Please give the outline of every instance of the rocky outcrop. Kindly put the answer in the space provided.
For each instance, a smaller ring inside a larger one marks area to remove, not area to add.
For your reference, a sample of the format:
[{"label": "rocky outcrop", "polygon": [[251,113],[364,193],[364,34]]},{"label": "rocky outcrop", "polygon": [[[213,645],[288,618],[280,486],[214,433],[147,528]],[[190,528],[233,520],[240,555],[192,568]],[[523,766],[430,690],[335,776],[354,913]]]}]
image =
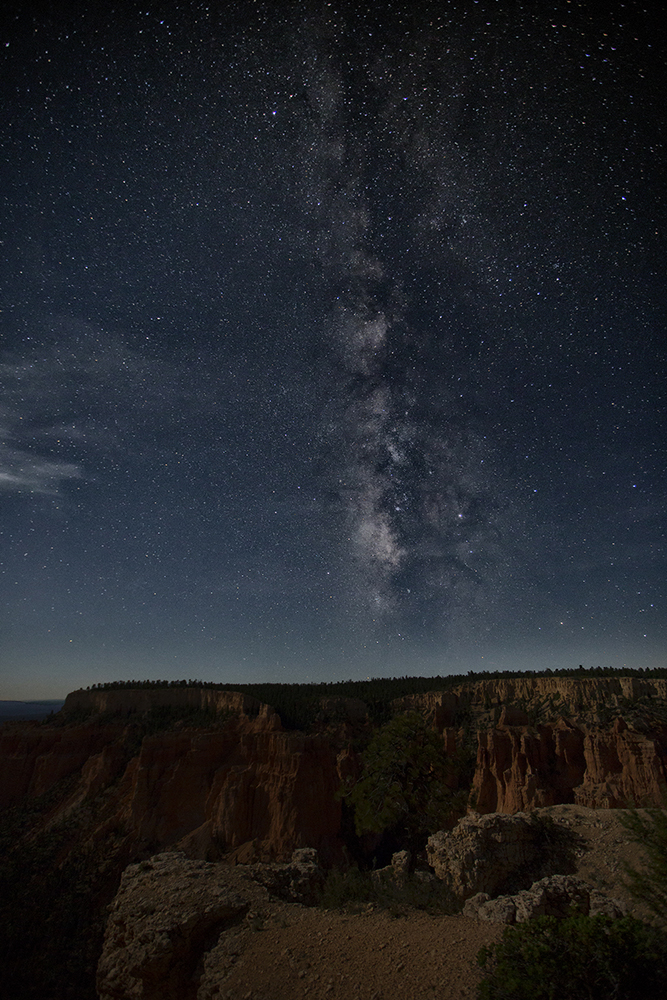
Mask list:
[{"label": "rocky outcrop", "polygon": [[315,905],[320,900],[325,878],[325,874],[319,863],[317,851],[312,848],[302,848],[294,851],[290,861],[284,864],[255,864],[249,871],[250,877],[268,890],[271,896],[290,902],[294,902],[309,906]]},{"label": "rocky outcrop", "polygon": [[101,1000],[195,1000],[206,974],[205,959],[226,931],[240,925],[244,918],[252,918],[268,901],[268,893],[237,869],[186,859],[181,854],[165,853],[128,867],[123,874],[119,890],[110,908],[103,949],[97,972],[97,989]]},{"label": "rocky outcrop", "polygon": [[628,909],[624,902],[613,900],[583,879],[572,874],[575,843],[581,854],[581,840],[571,836],[566,820],[562,825],[551,818],[550,811],[541,814],[485,815],[471,814],[463,818],[451,832],[442,831],[429,838],[427,849],[428,859],[438,878],[463,908],[463,915],[481,920],[509,924],[520,923],[542,915],[564,917],[573,912],[594,915],[599,913],[614,917],[624,916]]},{"label": "rocky outcrop", "polygon": [[534,727],[506,725],[480,731],[478,735],[478,753],[471,800],[479,812],[500,812],[509,813],[562,803],[576,803],[597,808],[615,808],[639,804],[660,806],[667,783],[667,727],[657,727],[651,737],[631,730],[619,716],[612,727],[586,727],[562,718],[555,723]]},{"label": "rocky outcrop", "polygon": [[632,730],[627,726],[622,718],[617,718],[611,730],[593,730],[586,732],[583,747],[586,768],[582,783],[574,789],[574,800],[577,804],[597,808],[615,808],[639,805],[663,806],[667,784],[667,727],[663,727],[650,737]]},{"label": "rocky outcrop", "polygon": [[[359,778],[363,762],[352,742],[352,723],[369,732],[365,703],[351,698],[322,699],[321,718],[345,723],[325,731],[318,721],[313,734],[283,731],[279,714],[248,695],[199,686],[96,689],[71,693],[56,724],[17,723],[0,729],[0,809],[50,793],[43,815],[47,824],[104,795],[104,828],[122,830],[132,852],[180,845],[190,857],[211,860],[228,853],[240,862],[288,858],[297,847],[316,847],[326,866],[340,858],[341,805],[336,793]],[[400,699],[393,707],[420,709],[439,730],[449,756],[460,750],[464,730],[455,727],[466,716],[468,723],[491,713],[497,724],[479,728],[477,762],[470,802],[478,812],[512,814],[566,802],[603,808],[660,802],[667,783],[667,724],[648,722],[641,731],[617,717],[613,725],[587,724],[565,716],[539,724],[527,725],[539,706],[612,706],[632,697],[658,703],[667,681],[648,678],[525,678],[498,681],[473,681],[449,690]],[[183,718],[168,730],[141,738],[156,707],[183,709]],[[198,729],[188,726],[189,710],[209,712]],[[81,712],[89,713],[89,722],[74,724]]]},{"label": "rocky outcrop", "polygon": [[544,851],[544,829],[541,823],[526,814],[509,815],[495,814],[480,816],[474,812],[465,817],[450,831],[440,831],[428,838],[427,857],[437,876],[461,903],[480,892],[495,895],[511,883],[530,885],[534,879],[535,871]]},{"label": "rocky outcrop", "polygon": [[620,901],[611,899],[574,875],[553,875],[535,882],[530,888],[513,895],[498,896],[494,900],[486,892],[480,892],[466,901],[463,910],[464,916],[484,921],[507,924],[521,923],[542,916],[563,918],[575,913],[593,916],[601,914],[615,918],[626,915],[627,907]]},{"label": "rocky outcrop", "polygon": [[501,726],[479,732],[477,760],[471,798],[479,812],[495,812],[512,813],[574,800],[573,789],[583,782],[586,769],[584,753],[584,733],[564,718],[555,724],[542,726],[536,730],[525,727]]},{"label": "rocky outcrop", "polygon": [[128,820],[141,840],[167,846],[180,841],[191,856],[206,857],[233,850],[253,841],[256,857],[286,859],[298,847],[316,847],[329,862],[337,857],[341,807],[336,798],[339,781],[334,753],[325,738],[276,730],[259,719],[254,722],[234,720],[220,732],[187,731],[144,740],[138,760],[128,809]]},{"label": "rocky outcrop", "polygon": [[127,867],[109,912],[102,953],[97,970],[97,988],[101,1000],[207,1000],[219,996],[220,985],[242,947],[244,935],[261,927],[271,898],[311,905],[318,901],[324,876],[314,849],[300,849],[287,864],[262,864],[240,867],[189,860],[180,852],[166,852]]},{"label": "rocky outcrop", "polygon": [[192,858],[211,859],[246,847],[254,860],[288,859],[296,848],[315,847],[328,865],[339,859],[341,850],[339,836],[341,805],[336,796],[340,783],[335,751],[324,736],[282,731],[278,715],[262,712],[254,716],[239,715],[212,729],[175,729],[144,738],[138,747],[133,742],[133,730],[123,724],[39,727],[3,730],[0,739],[0,801],[5,807],[52,790],[54,801],[44,819],[55,823],[74,809],[104,793],[100,824],[124,831],[130,851],[167,848],[179,844]]}]

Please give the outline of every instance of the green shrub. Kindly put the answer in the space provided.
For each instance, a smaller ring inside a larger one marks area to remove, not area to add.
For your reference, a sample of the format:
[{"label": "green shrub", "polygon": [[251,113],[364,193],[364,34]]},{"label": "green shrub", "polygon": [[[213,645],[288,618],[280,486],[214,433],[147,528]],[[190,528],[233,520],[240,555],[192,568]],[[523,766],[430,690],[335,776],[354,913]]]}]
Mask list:
[{"label": "green shrub", "polygon": [[326,878],[322,892],[321,905],[329,909],[348,909],[355,910],[360,908],[362,904],[372,901],[375,895],[370,872],[364,872],[355,867],[345,871],[334,869],[329,872]]},{"label": "green shrub", "polygon": [[604,916],[588,917],[577,915],[561,920],[551,917],[543,917],[505,929],[502,940],[490,948],[482,948],[477,961],[486,970],[486,978],[478,985],[478,1000],[586,1000],[665,1000],[667,976],[667,937],[663,932],[632,917],[614,920]]},{"label": "green shrub", "polygon": [[645,850],[647,858],[647,866],[644,871],[626,864],[627,887],[635,898],[646,905],[660,922],[667,925],[667,810],[647,809],[640,812],[633,808],[621,816],[621,823],[634,841]]},{"label": "green shrub", "polygon": [[328,873],[323,889],[320,904],[327,909],[340,909],[357,912],[369,903],[388,911],[392,916],[404,916],[417,909],[440,914],[444,913],[451,914],[458,910],[457,903],[439,880],[423,880],[413,875],[403,880],[395,879],[390,876],[382,878],[383,872],[363,871],[354,866],[346,871],[333,870]]}]

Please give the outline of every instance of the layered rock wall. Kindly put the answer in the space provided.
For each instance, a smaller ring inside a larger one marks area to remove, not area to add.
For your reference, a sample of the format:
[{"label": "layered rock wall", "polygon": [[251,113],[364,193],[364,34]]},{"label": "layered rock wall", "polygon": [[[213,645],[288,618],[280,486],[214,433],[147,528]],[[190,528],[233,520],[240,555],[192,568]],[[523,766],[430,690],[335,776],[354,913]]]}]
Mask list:
[{"label": "layered rock wall", "polygon": [[[133,844],[147,844],[154,850],[180,843],[191,857],[205,858],[235,851],[239,860],[288,857],[297,847],[317,847],[325,864],[339,856],[341,809],[337,791],[360,775],[359,755],[326,736],[283,731],[274,709],[246,695],[205,687],[77,691],[68,696],[63,715],[65,721],[81,708],[97,716],[84,724],[46,725],[27,723],[0,728],[0,808],[7,808],[61,786],[60,800],[48,805],[50,818],[56,818],[105,793],[105,823],[124,829]],[[624,723],[617,710],[614,726],[556,716],[541,724],[526,725],[536,705],[588,704],[594,715],[602,698],[608,707],[634,697],[660,703],[667,682],[658,679],[618,678],[527,678],[500,681],[477,681],[449,690],[399,700],[394,708],[421,710],[441,732],[448,753],[454,753],[462,735],[450,723],[465,722],[477,726],[478,754],[470,804],[481,813],[513,813],[566,802],[605,808],[661,804],[667,783],[667,723],[645,723],[642,733]],[[210,709],[230,715],[221,726],[189,729],[183,720],[176,728],[137,741],[142,713],[166,705],[189,709]],[[363,703],[339,702],[322,709],[366,725]],[[101,722],[108,712],[115,721]],[[489,725],[489,710],[497,724]]]},{"label": "layered rock wall", "polygon": [[20,726],[3,727],[0,731],[0,809],[8,808],[18,804],[26,798],[33,798],[43,795],[65,777],[91,769],[91,764],[119,735],[118,728],[113,726],[82,725],[74,728],[50,728],[34,723],[25,723]]},{"label": "layered rock wall", "polygon": [[149,711],[155,708],[167,707],[231,713],[252,716],[262,715],[269,716],[276,714],[274,709],[251,696],[240,692],[226,691],[200,686],[181,687],[113,688],[107,689],[77,690],[67,695],[62,711],[65,716],[70,715],[76,711],[83,711],[101,714],[112,714]]},{"label": "layered rock wall", "polygon": [[[644,677],[599,677],[594,678],[527,676],[518,678],[470,681],[446,690],[427,692],[398,699],[393,703],[396,708],[418,710],[434,721],[439,728],[456,725],[464,715],[481,718],[485,715],[499,715],[504,708],[516,717],[509,721],[528,722],[527,713],[544,713],[552,720],[562,715],[573,718],[622,711],[640,699],[667,702],[667,679]],[[522,713],[525,718],[520,718],[515,713]]]},{"label": "layered rock wall", "polygon": [[22,726],[0,732],[0,808],[7,808],[53,790],[55,798],[45,815],[51,823],[104,792],[103,826],[120,828],[137,850],[147,845],[152,851],[180,843],[191,857],[206,858],[251,845],[246,852],[256,859],[286,859],[299,847],[315,847],[327,863],[338,859],[341,847],[338,837],[342,807],[336,796],[340,783],[335,751],[324,737],[281,731],[278,715],[265,713],[252,717],[242,715],[229,719],[222,728],[173,730],[144,738],[137,752],[123,723],[100,726],[91,723],[57,728]]},{"label": "layered rock wall", "polygon": [[141,840],[166,846],[182,841],[191,856],[206,857],[212,853],[230,851],[254,841],[256,857],[287,858],[297,847],[316,847],[327,860],[337,855],[341,807],[335,795],[340,783],[335,755],[324,738],[296,733],[287,733],[271,726],[271,719],[239,720],[217,732],[185,731],[165,737],[153,737],[144,739],[133,778],[126,818]]},{"label": "layered rock wall", "polygon": [[504,726],[478,732],[478,752],[471,801],[479,812],[511,813],[563,803],[575,803],[596,808],[614,808],[641,805],[662,806],[667,785],[667,726],[657,727],[651,737],[629,729],[620,717],[608,728],[579,726],[565,719],[535,728]]}]

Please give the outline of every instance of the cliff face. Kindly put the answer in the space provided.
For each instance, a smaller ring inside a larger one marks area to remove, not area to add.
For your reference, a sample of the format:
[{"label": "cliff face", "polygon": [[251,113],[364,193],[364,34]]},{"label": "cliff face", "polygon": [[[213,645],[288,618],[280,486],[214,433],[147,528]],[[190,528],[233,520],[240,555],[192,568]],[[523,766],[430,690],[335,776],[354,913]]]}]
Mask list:
[{"label": "cliff face", "polygon": [[[124,867],[161,851],[181,850],[192,862],[241,863],[240,878],[248,862],[287,861],[298,848],[316,848],[324,868],[342,859],[344,838],[351,850],[377,850],[377,839],[354,839],[352,814],[343,814],[337,791],[362,775],[364,747],[374,731],[364,704],[352,698],[326,698],[292,719],[310,718],[309,732],[284,731],[279,713],[245,694],[193,687],[148,689],[121,688],[71,693],[60,716],[48,722],[10,723],[0,728],[0,828],[7,851],[1,862],[0,917],[11,938],[10,953],[24,956],[14,969],[18,983],[28,967],[49,983],[50,969],[68,955],[61,982],[72,983],[72,956],[77,956],[79,977],[90,976],[89,957],[101,944],[103,918]],[[663,680],[618,678],[522,678],[503,681],[476,681],[394,702],[393,711],[416,709],[433,723],[460,773],[462,788],[468,789],[467,750],[476,741],[477,755],[470,805],[482,813],[511,813],[563,803],[600,808],[659,802],[667,781],[667,686]],[[209,940],[209,917],[225,920],[225,913],[206,909],[201,921],[182,930],[195,952]],[[104,981],[109,996],[115,995],[113,977],[127,968],[124,953]],[[155,962],[170,958],[160,952],[165,939],[156,935]],[[64,995],[62,989],[48,988],[39,995]],[[190,870],[179,852],[179,865]],[[136,953],[146,953],[142,939]]]},{"label": "cliff face", "polygon": [[471,798],[478,811],[510,813],[563,803],[575,803],[596,808],[612,808],[632,806],[637,804],[661,806],[667,784],[667,726],[659,727],[649,736],[630,730],[620,717],[608,728],[579,726],[564,719],[535,728],[523,726],[501,726],[479,732],[477,762]]},{"label": "cliff face", "polygon": [[612,713],[617,714],[626,711],[639,702],[649,704],[652,700],[667,703],[667,680],[658,678],[612,677],[587,678],[563,677],[528,677],[523,678],[471,681],[443,691],[428,692],[398,699],[393,703],[396,708],[418,710],[430,718],[439,729],[455,725],[464,717],[477,726],[499,721],[502,710],[511,713],[515,718],[507,718],[508,725],[539,721],[552,722],[561,716],[584,721],[602,721]]},{"label": "cliff face", "polygon": [[16,805],[26,798],[33,798],[43,795],[61,780],[81,770],[90,770],[91,762],[99,756],[107,745],[112,743],[118,736],[118,727],[113,725],[101,726],[89,724],[71,728],[50,728],[34,723],[25,723],[19,726],[0,728],[0,810]]},{"label": "cliff face", "polygon": [[132,771],[131,784],[123,816],[141,841],[167,846],[181,842],[190,856],[203,858],[221,851],[233,850],[252,842],[253,856],[287,859],[297,847],[313,846],[331,861],[337,856],[341,806],[334,796],[339,785],[335,755],[323,738],[280,731],[277,716],[253,720],[235,719],[219,733],[190,731],[145,739]]},{"label": "cliff face", "polygon": [[[54,791],[45,819],[51,823],[85,803],[104,801],[103,827],[122,830],[133,850],[169,848],[179,843],[192,858],[211,858],[234,851],[237,860],[284,859],[299,847],[317,847],[325,864],[340,855],[341,806],[336,794],[343,779],[359,777],[361,762],[357,754],[333,741],[326,736],[283,731],[275,710],[244,694],[193,687],[76,691],[68,696],[62,715],[65,721],[83,710],[99,717],[82,724],[5,726],[0,732],[0,809]],[[398,700],[394,710],[419,709],[441,733],[448,753],[453,753],[465,726],[476,732],[478,750],[470,803],[479,811],[509,813],[563,803],[609,808],[639,803],[660,805],[667,782],[667,722],[656,722],[650,707],[659,707],[667,720],[667,682],[661,679],[613,678],[528,678],[476,682]],[[223,713],[214,726],[189,729],[186,724],[141,739],[143,712],[166,706]],[[321,711],[365,724],[365,706],[354,699],[334,700]],[[644,705],[644,726],[637,728],[637,705]]]},{"label": "cliff face", "polygon": [[66,716],[81,711],[105,714],[145,712],[155,708],[168,707],[230,713],[251,716],[271,716],[276,714],[273,708],[246,694],[196,686],[183,687],[153,687],[136,689],[122,688],[95,690],[77,690],[68,694],[61,713]]},{"label": "cliff face", "polygon": [[340,851],[339,834],[341,806],[334,796],[340,783],[334,752],[323,737],[281,731],[279,717],[272,712],[259,712],[253,719],[241,714],[214,730],[182,729],[145,737],[137,751],[128,740],[131,731],[122,724],[69,726],[64,728],[28,727],[4,730],[0,738],[0,805],[8,807],[51,791],[55,799],[48,811],[48,822],[55,822],[80,805],[105,800],[99,817],[104,830],[114,827],[122,830],[135,851],[149,845],[154,850],[181,843],[191,857],[205,858],[249,845],[246,852],[257,858],[288,858],[297,847],[317,847],[324,859],[335,861]]}]

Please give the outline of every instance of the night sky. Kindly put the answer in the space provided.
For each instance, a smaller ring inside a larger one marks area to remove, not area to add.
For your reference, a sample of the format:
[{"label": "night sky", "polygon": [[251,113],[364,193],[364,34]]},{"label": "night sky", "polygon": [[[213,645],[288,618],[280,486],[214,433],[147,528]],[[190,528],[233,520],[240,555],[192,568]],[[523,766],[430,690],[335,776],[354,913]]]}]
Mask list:
[{"label": "night sky", "polygon": [[665,39],[641,4],[552,3],[460,2],[407,5],[239,2],[228,10],[216,4],[43,6],[21,2],[2,16],[0,135],[0,689],[4,698],[57,697],[76,687],[121,678],[200,679],[223,682],[298,681],[586,666],[665,666],[665,268],[664,231]]}]

